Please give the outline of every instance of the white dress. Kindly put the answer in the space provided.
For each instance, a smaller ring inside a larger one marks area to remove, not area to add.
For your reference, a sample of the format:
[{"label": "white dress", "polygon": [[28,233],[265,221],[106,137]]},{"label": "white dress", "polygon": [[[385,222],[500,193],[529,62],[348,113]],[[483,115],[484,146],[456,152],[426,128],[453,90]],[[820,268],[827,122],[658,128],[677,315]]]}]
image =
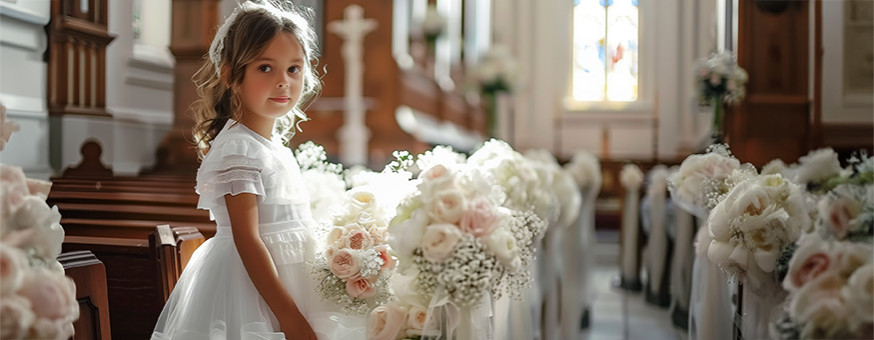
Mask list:
[{"label": "white dress", "polygon": [[[259,233],[270,254],[281,280],[302,313],[316,332],[320,340],[365,339],[366,319],[340,314],[339,308],[321,300],[307,269],[306,261],[314,257],[317,252],[314,231],[317,226],[311,215],[308,193],[302,179],[300,170],[291,150],[283,146],[276,137],[269,140],[240,124],[229,121],[215,139],[198,172],[196,189],[200,197],[197,208],[210,210],[211,218],[217,222],[217,234],[197,249],[181,275],[160,316],[151,339],[156,340],[202,339],[207,340],[281,340],[287,337],[279,329],[278,321],[253,284],[239,256],[232,237],[230,220],[224,196],[228,194],[252,193],[257,195],[259,219]],[[295,339],[295,334],[288,334],[288,338]]]}]

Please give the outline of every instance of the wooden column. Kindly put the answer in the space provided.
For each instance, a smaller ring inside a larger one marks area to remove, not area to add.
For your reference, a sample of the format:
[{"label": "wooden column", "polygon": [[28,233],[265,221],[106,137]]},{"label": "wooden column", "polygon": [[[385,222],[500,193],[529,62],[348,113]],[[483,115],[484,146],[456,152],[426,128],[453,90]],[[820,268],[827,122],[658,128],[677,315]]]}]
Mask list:
[{"label": "wooden column", "polygon": [[808,152],[811,131],[810,122],[812,104],[808,94],[809,64],[809,6],[807,1],[770,1],[738,0],[738,63],[750,74],[746,98],[740,106],[728,110],[726,118],[727,136],[733,152],[741,161],[750,162],[758,167],[777,157],[790,164]]},{"label": "wooden column", "polygon": [[105,108],[105,58],[106,46],[115,38],[108,33],[107,0],[51,0],[51,20],[47,27],[49,40],[48,57],[48,103],[49,113],[54,116],[69,114],[92,116],[109,116]]},{"label": "wooden column", "polygon": [[174,126],[162,142],[158,152],[159,156],[157,170],[161,172],[170,172],[194,176],[199,165],[191,131],[194,124],[190,110],[191,104],[198,98],[192,78],[203,63],[218,26],[219,0],[172,0],[171,51],[176,59],[174,74]]}]

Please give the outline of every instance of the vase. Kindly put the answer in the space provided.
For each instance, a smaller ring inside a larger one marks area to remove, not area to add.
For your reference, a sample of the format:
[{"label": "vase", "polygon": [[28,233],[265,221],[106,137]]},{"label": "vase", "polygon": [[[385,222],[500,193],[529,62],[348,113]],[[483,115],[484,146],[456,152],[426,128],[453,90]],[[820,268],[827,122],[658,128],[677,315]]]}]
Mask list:
[{"label": "vase", "polygon": [[714,98],[713,103],[714,112],[711,130],[712,134],[712,138],[716,140],[717,143],[721,142],[724,138],[724,101],[722,95],[718,95]]}]

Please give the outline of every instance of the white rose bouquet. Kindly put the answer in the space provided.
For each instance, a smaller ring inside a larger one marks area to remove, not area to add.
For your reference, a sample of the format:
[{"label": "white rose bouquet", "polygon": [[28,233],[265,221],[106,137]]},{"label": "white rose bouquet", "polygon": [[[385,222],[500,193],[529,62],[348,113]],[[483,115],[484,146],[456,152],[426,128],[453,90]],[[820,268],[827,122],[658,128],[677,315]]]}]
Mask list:
[{"label": "white rose bouquet", "polygon": [[424,296],[444,295],[451,302],[459,307],[472,307],[481,303],[488,292],[497,296],[505,293],[518,294],[531,279],[527,269],[534,257],[532,242],[543,235],[546,224],[530,211],[520,212],[501,207],[502,196],[496,193],[493,179],[477,169],[463,166],[451,167],[436,165],[419,174],[419,191],[403,201],[389,227],[391,245],[397,252],[404,274],[414,276],[417,291]]},{"label": "white rose bouquet", "polygon": [[373,308],[385,302],[391,295],[388,283],[395,269],[396,262],[387,243],[387,220],[384,212],[376,201],[373,193],[362,189],[353,189],[346,195],[346,203],[340,213],[334,216],[333,226],[326,235],[325,251],[310,262],[311,273],[319,283],[317,289],[323,298],[339,305],[349,314],[365,315]]},{"label": "white rose bouquet", "polygon": [[57,260],[65,233],[59,223],[61,217],[56,207],[51,208],[44,202],[49,188],[48,183],[26,179],[20,168],[0,165],[0,242],[0,317],[0,338],[7,339],[35,338],[44,339],[66,339],[73,335],[72,322],[79,318],[79,307],[75,297],[75,285],[72,280],[64,275],[64,269]]},{"label": "white rose bouquet", "polygon": [[817,232],[801,236],[798,242],[798,247],[789,263],[788,273],[783,281],[783,287],[789,292],[784,317],[773,325],[780,338],[807,339],[834,338],[874,338],[874,292],[870,289],[874,283],[874,252],[871,243],[839,242],[825,240]]},{"label": "white rose bouquet", "polygon": [[745,95],[745,84],[748,79],[747,72],[738,65],[734,56],[727,53],[714,53],[707,59],[699,60],[696,64],[696,81],[700,84],[698,93],[699,104],[706,105],[713,104],[714,112],[712,131],[715,136],[721,136],[723,124],[723,104],[735,104],[741,101]]},{"label": "white rose bouquet", "polygon": [[673,200],[682,208],[699,217],[705,217],[709,212],[730,189],[730,185],[727,181],[733,171],[741,167],[739,160],[731,155],[727,145],[721,144],[709,146],[707,153],[690,155],[681,164],[679,170],[671,175],[668,179],[670,193]]},{"label": "white rose bouquet", "polygon": [[811,222],[800,187],[779,175],[755,175],[734,186],[724,199],[711,212],[707,221],[707,227],[713,239],[708,250],[708,258],[729,274],[742,279],[749,278],[755,287],[764,282],[774,271],[784,248],[795,242],[800,236],[802,230],[807,230]]}]

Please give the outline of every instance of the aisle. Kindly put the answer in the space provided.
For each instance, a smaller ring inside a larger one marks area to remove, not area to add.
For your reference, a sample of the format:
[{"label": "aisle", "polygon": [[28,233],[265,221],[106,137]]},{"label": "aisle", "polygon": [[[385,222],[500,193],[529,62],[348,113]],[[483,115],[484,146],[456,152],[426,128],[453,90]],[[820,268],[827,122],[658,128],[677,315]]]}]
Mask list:
[{"label": "aisle", "polygon": [[643,293],[629,292],[611,286],[611,280],[619,274],[618,264],[614,262],[618,256],[618,244],[610,243],[597,245],[598,262],[593,274],[594,297],[593,312],[589,330],[585,332],[582,339],[589,340],[617,340],[630,339],[665,340],[682,340],[686,338],[686,333],[680,330],[675,330],[671,323],[667,309],[659,308],[645,302]]}]

